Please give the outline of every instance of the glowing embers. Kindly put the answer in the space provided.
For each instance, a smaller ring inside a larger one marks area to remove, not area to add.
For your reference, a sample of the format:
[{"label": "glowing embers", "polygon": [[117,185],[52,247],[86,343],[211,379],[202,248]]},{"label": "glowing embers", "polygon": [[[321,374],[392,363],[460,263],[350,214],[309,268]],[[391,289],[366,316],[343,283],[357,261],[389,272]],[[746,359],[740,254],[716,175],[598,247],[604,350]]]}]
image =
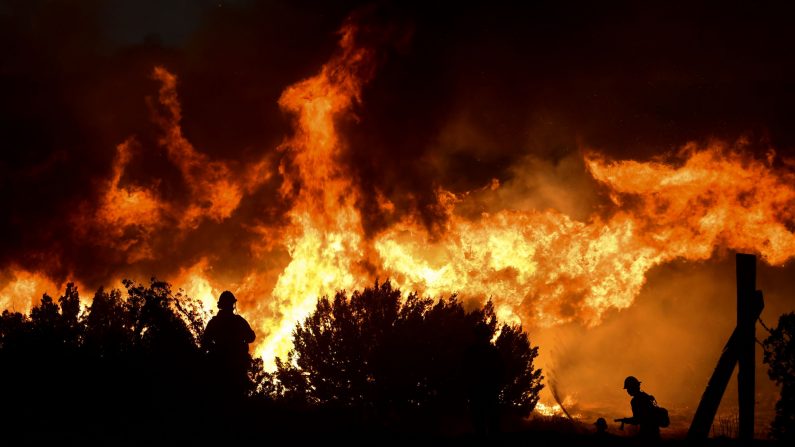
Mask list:
[{"label": "glowing embers", "polygon": [[540,401],[535,405],[534,413],[546,417],[562,417],[579,419],[583,416],[578,413],[571,413],[566,410],[570,410],[576,406],[576,403],[573,398],[567,397],[563,403],[563,406],[557,403],[551,404],[546,404]]},{"label": "glowing embers", "polygon": [[534,411],[543,416],[551,417],[552,416],[562,416],[563,414],[561,407],[557,404],[547,405],[541,402],[537,402],[536,406]]}]

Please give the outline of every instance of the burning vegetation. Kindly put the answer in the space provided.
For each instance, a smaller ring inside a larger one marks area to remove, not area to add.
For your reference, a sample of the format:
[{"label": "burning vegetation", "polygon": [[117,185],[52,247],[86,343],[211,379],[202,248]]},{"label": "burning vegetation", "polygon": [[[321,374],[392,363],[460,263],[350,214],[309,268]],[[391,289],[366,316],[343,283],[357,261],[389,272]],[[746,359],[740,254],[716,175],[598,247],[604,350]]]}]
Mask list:
[{"label": "burning vegetation", "polygon": [[[284,121],[283,132],[272,145],[221,151],[191,142],[203,129],[187,130],[188,106],[183,111],[181,74],[163,55],[157,63],[141,62],[137,111],[149,121],[124,130],[126,135],[99,149],[105,164],[96,162],[78,194],[58,205],[58,224],[33,228],[0,259],[0,308],[25,314],[34,311],[42,293],[60,291],[70,281],[83,290],[117,286],[123,278],[164,277],[198,303],[192,315],[210,315],[221,290],[232,289],[241,301],[239,307],[258,335],[252,354],[264,362],[259,373],[299,377],[288,358],[298,323],[318,309],[318,298],[344,291],[363,290],[377,279],[388,279],[395,289],[417,293],[403,297],[403,307],[413,299],[460,294],[453,307],[463,312],[486,312],[496,341],[519,325],[527,330],[576,326],[596,328],[617,311],[631,309],[654,269],[677,263],[711,260],[728,251],[756,252],[767,265],[782,266],[795,257],[795,161],[786,153],[747,138],[695,138],[649,156],[625,156],[585,140],[554,162],[532,154],[511,158],[502,169],[455,173],[455,153],[419,153],[408,137],[403,148],[383,148],[359,129],[382,117],[368,110],[367,95],[391,58],[399,59],[418,29],[386,20],[368,7],[349,16],[336,34],[336,46],[279,87],[278,112],[269,118]],[[488,158],[490,143],[471,129],[466,115],[438,133],[433,144],[462,140],[480,146],[472,157]],[[15,175],[36,180],[70,155],[55,151],[39,165]],[[539,402],[538,411],[557,415],[576,398],[555,393],[555,402]],[[6,225],[14,231],[32,224],[37,213],[11,210]],[[423,127],[406,118],[391,135],[420,133]],[[394,93],[371,96],[391,103]],[[536,407],[536,401],[522,403],[523,409]],[[561,169],[556,175],[540,172]]]},{"label": "burning vegetation", "polygon": [[[231,219],[245,197],[260,193],[265,184],[279,178],[278,196],[288,207],[279,221],[264,225],[259,215],[233,223],[254,237],[244,249],[250,262],[231,283],[213,275],[218,256],[206,254],[175,277],[174,284],[202,301],[209,312],[225,283],[238,291],[263,340],[255,350],[269,362],[286,352],[293,323],[305,317],[321,294],[362,287],[377,277],[390,278],[398,286],[433,296],[467,290],[467,299],[492,301],[501,320],[540,327],[575,321],[595,326],[609,309],[625,309],[632,304],[653,267],[676,260],[707,260],[719,249],[758,252],[769,264],[780,265],[795,255],[792,208],[795,198],[793,175],[771,150],[762,161],[743,154],[744,143],[689,144],[670,156],[646,162],[612,160],[594,150],[584,151],[583,164],[609,202],[600,212],[579,220],[555,210],[513,209],[508,202],[498,211],[464,215],[458,210],[478,207],[478,201],[496,200],[503,187],[497,180],[479,190],[459,193],[437,188],[437,211],[441,222],[429,228],[418,214],[397,212],[386,191],[375,191],[377,204],[363,204],[367,198],[341,160],[351,151],[339,129],[341,122],[355,120],[363,87],[375,73],[377,48],[368,43],[354,22],[341,29],[339,47],[317,75],[286,88],[278,103],[294,121],[294,130],[279,147],[279,160],[270,155],[244,163],[212,159],[199,151],[183,136],[176,76],[162,67],[155,67],[151,76],[161,84],[156,101],[150,101],[152,117],[161,134],[156,144],[181,177],[185,193],[172,199],[154,177],[141,184],[126,176],[126,167],[142,148],[133,136],[117,146],[110,177],[101,183],[98,201],[83,203],[70,217],[75,239],[117,254],[119,264],[135,271],[153,261],[170,246],[196,238],[207,225],[223,225]],[[28,310],[33,296],[58,280],[41,271],[31,271],[11,263],[1,295],[4,308]],[[377,232],[367,233],[362,213],[373,209],[390,223]]]}]

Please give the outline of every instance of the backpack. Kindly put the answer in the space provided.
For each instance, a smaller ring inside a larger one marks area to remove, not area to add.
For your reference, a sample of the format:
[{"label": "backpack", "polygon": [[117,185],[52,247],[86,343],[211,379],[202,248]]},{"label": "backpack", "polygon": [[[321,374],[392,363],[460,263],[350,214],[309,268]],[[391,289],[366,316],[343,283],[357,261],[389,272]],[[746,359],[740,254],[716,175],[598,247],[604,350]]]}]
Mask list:
[{"label": "backpack", "polygon": [[651,399],[652,403],[652,413],[654,421],[656,425],[662,428],[666,428],[670,425],[670,421],[668,411],[667,409],[658,405],[656,401],[652,395]]}]

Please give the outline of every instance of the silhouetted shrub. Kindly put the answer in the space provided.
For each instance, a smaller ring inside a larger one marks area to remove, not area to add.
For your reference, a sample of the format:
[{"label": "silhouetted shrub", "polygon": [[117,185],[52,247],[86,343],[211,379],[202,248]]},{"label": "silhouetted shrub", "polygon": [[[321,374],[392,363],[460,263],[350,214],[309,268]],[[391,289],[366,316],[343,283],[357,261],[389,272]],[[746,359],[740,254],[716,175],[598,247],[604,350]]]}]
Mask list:
[{"label": "silhouetted shrub", "polygon": [[176,434],[181,430],[180,425],[200,416],[204,390],[210,381],[204,375],[203,358],[197,343],[204,325],[198,302],[172,292],[168,283],[152,280],[148,287],[125,280],[126,297],[118,290],[98,290],[90,305],[82,311],[78,291],[73,284],[68,284],[63,295],[56,301],[46,294],[27,316],[6,311],[0,317],[0,381],[6,386],[2,403],[3,418],[6,436],[15,434],[28,440],[45,439],[53,434],[94,436],[106,432],[136,436]]},{"label": "silhouetted shrub", "polygon": [[286,361],[277,358],[277,392],[285,399],[310,405],[357,410],[384,424],[425,422],[430,428],[445,423],[438,418],[472,421],[477,430],[494,430],[497,421],[492,418],[497,414],[527,416],[537,404],[542,379],[541,372],[532,365],[538,353],[519,326],[502,325],[499,329],[491,302],[482,308],[467,312],[455,296],[438,302],[412,294],[402,301],[400,292],[388,282],[348,296],[340,291],[331,301],[326,296],[319,300],[313,313],[294,329],[293,346]]},{"label": "silhouetted shrub", "polygon": [[124,281],[125,291],[98,289],[89,305],[82,308],[78,291],[71,283],[57,300],[45,294],[28,315],[5,311],[0,317],[0,382],[6,385],[2,395],[2,440],[21,438],[30,443],[64,439],[83,440],[90,438],[101,444],[165,442],[188,443],[203,441],[208,431],[224,439],[227,433],[247,430],[252,439],[261,435],[268,422],[275,420],[283,429],[330,433],[364,433],[363,428],[416,431],[463,430],[494,431],[500,415],[526,416],[535,406],[541,386],[541,372],[532,365],[538,353],[519,326],[498,325],[491,303],[468,312],[455,297],[437,301],[411,294],[404,299],[388,282],[348,296],[340,292],[332,300],[321,298],[314,312],[294,330],[294,347],[285,363],[277,359],[277,372],[264,372],[262,359],[252,360],[248,372],[253,392],[245,399],[218,399],[221,378],[213,376],[200,345],[207,317],[196,301],[172,291],[168,283],[153,280],[147,285]]},{"label": "silhouetted shrub", "polygon": [[764,353],[764,362],[769,365],[768,375],[781,389],[781,396],[776,405],[776,415],[771,427],[771,436],[777,440],[795,441],[795,338],[795,313],[788,313],[781,316],[777,326],[771,329],[771,334],[763,341]]}]

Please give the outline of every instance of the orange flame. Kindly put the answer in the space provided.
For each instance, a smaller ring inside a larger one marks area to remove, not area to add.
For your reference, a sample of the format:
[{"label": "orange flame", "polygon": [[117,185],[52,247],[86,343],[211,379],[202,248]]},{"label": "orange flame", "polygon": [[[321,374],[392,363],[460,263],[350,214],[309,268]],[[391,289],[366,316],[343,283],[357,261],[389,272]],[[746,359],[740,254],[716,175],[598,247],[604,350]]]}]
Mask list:
[{"label": "orange flame", "polygon": [[183,135],[180,124],[182,114],[176,91],[177,78],[162,67],[154,67],[153,77],[161,82],[158,98],[161,110],[153,106],[153,116],[161,131],[160,147],[164,148],[170,161],[178,168],[190,194],[188,201],[164,200],[155,187],[124,183],[125,170],[139,145],[133,137],[117,146],[111,177],[104,185],[98,204],[84,203],[79,212],[73,217],[75,232],[78,237],[104,247],[112,247],[124,256],[128,264],[155,258],[151,243],[160,230],[176,227],[182,234],[196,229],[203,220],[219,222],[229,218],[238,207],[244,193],[250,193],[271,177],[267,158],[239,169],[232,163],[211,160],[205,154],[198,152]]},{"label": "orange flame", "polygon": [[[444,234],[434,240],[412,215],[370,240],[363,240],[359,212],[354,205],[358,193],[347,180],[335,158],[344,148],[333,121],[357,100],[364,78],[355,78],[368,52],[351,48],[351,28],[343,33],[342,51],[314,77],[286,89],[279,104],[296,115],[296,134],[285,144],[293,152],[296,172],[280,167],[285,177],[283,192],[289,194],[300,188],[291,216],[293,227],[285,241],[292,259],[273,289],[274,318],[262,327],[270,336],[260,351],[267,359],[285,351],[292,326],[310,311],[318,294],[334,292],[331,288],[361,287],[368,277],[358,261],[364,259],[404,288],[420,290],[432,295],[459,291],[495,300],[499,316],[504,320],[544,325],[575,321],[597,324],[606,310],[628,308],[640,291],[651,268],[674,259],[702,260],[710,258],[717,247],[760,252],[769,263],[781,263],[794,255],[793,234],[786,227],[794,193],[788,176],[758,161],[747,160],[717,144],[701,149],[689,144],[679,156],[688,160],[680,168],[658,162],[607,162],[594,153],[585,159],[590,173],[614,196],[617,209],[608,219],[595,214],[583,223],[557,211],[517,211],[508,209],[471,221],[455,214],[457,202],[467,200],[440,189],[439,199],[450,215]],[[620,197],[641,196],[641,206],[621,205]]]},{"label": "orange flame", "polygon": [[319,74],[286,89],[279,100],[280,106],[295,115],[296,126],[294,135],[283,143],[282,148],[291,158],[292,164],[282,163],[279,170],[285,178],[280,192],[286,196],[295,195],[294,204],[289,213],[291,227],[287,230],[284,242],[292,259],[279,277],[272,293],[271,311],[274,317],[263,322],[262,329],[270,335],[257,351],[269,362],[277,355],[283,355],[289,349],[290,335],[296,321],[305,317],[314,306],[319,295],[336,290],[359,287],[368,282],[368,276],[361,263],[367,250],[363,236],[361,217],[355,206],[358,192],[336,160],[344,148],[334,122],[347,112],[359,99],[362,84],[367,80],[360,76],[369,62],[370,51],[354,46],[355,28],[349,25],[342,29],[339,53],[323,67]]},{"label": "orange flame", "polygon": [[666,254],[664,261],[677,257],[689,259],[708,259],[717,245],[733,249],[757,252],[770,264],[782,264],[795,254],[795,236],[791,230],[793,222],[792,206],[795,196],[792,173],[772,170],[773,152],[765,162],[744,157],[721,143],[714,143],[703,149],[692,143],[685,146],[678,157],[686,160],[679,168],[659,162],[643,163],[631,161],[609,163],[597,156],[588,157],[587,164],[594,178],[608,186],[615,197],[632,196],[641,200],[640,205],[632,208],[632,216],[642,226],[644,243]]},{"label": "orange flame", "polygon": [[[649,269],[675,259],[706,260],[719,248],[758,252],[768,263],[781,264],[795,256],[793,175],[784,168],[775,168],[772,154],[764,161],[742,156],[742,143],[733,149],[719,142],[702,147],[690,144],[668,162],[611,161],[594,152],[586,154],[585,165],[598,186],[612,199],[612,208],[579,221],[557,210],[522,211],[508,208],[473,219],[456,212],[472,198],[438,189],[438,201],[448,213],[443,230],[432,237],[416,216],[404,216],[402,220],[372,237],[366,237],[357,203],[362,195],[339,159],[349,150],[336,124],[352,114],[373,71],[373,49],[357,45],[356,28],[349,23],[342,29],[339,50],[318,74],[285,89],[278,104],[294,118],[294,132],[279,146],[283,158],[277,169],[282,181],[279,194],[291,204],[285,225],[276,229],[252,223],[250,230],[263,238],[251,247],[251,268],[232,281],[215,277],[213,257],[206,256],[181,269],[173,283],[198,299],[210,311],[220,290],[233,289],[241,300],[241,310],[259,331],[256,351],[272,366],[273,357],[286,353],[295,322],[307,316],[319,295],[368,285],[375,276],[388,277],[405,290],[417,290],[430,295],[459,292],[481,299],[493,298],[500,319],[532,325],[551,325],[574,321],[598,324],[607,310],[628,308],[644,285]],[[122,254],[128,264],[153,257],[152,240],[168,228],[184,237],[205,221],[222,222],[233,216],[246,196],[258,190],[276,169],[266,158],[246,166],[214,159],[195,149],[182,133],[176,76],[158,66],[153,75],[161,84],[154,118],[162,133],[159,145],[180,173],[189,193],[187,200],[165,199],[156,185],[135,185],[123,175],[137,145],[132,138],[118,146],[116,160],[97,204],[86,204],[74,218],[78,235]],[[0,289],[2,307],[21,306],[20,296],[46,287],[37,274],[16,270]],[[379,209],[392,212],[396,208],[384,191],[375,191]],[[501,187],[496,180],[482,190],[483,194],[498,194]]]},{"label": "orange flame", "polygon": [[[85,231],[84,238],[92,229],[92,237],[97,238],[102,245],[113,247],[127,255],[127,262],[132,263],[144,259],[150,259],[154,256],[150,242],[152,235],[160,226],[164,206],[157,198],[154,192],[142,186],[120,186],[124,170],[132,156],[133,140],[128,140],[117,146],[117,155],[112,168],[112,177],[108,182],[104,193],[97,208],[95,220],[87,225],[80,225],[85,222],[77,222],[78,231]],[[82,215],[77,219],[83,219]]]},{"label": "orange flame", "polygon": [[[180,124],[182,114],[176,91],[176,77],[161,67],[154,67],[154,78],[162,83],[159,93],[160,104],[166,109],[166,114],[155,114],[155,119],[160,126],[163,133],[160,143],[166,150],[171,161],[179,168],[192,195],[192,201],[186,208],[179,226],[195,228],[203,217],[218,221],[228,218],[237,207],[242,197],[244,187],[252,187],[257,185],[244,185],[236,181],[229,166],[221,162],[209,160],[207,156],[196,151],[183,135]],[[253,179],[255,183],[260,179]]]},{"label": "orange flame", "polygon": [[[43,294],[47,294],[56,300],[64,290],[65,283],[59,283],[52,280],[43,274],[26,270],[17,266],[10,266],[2,275],[9,278],[0,289],[0,309],[27,314],[34,305],[36,305]],[[81,283],[74,283],[78,289],[82,289]],[[82,304],[84,307],[87,303],[81,297]]]}]

